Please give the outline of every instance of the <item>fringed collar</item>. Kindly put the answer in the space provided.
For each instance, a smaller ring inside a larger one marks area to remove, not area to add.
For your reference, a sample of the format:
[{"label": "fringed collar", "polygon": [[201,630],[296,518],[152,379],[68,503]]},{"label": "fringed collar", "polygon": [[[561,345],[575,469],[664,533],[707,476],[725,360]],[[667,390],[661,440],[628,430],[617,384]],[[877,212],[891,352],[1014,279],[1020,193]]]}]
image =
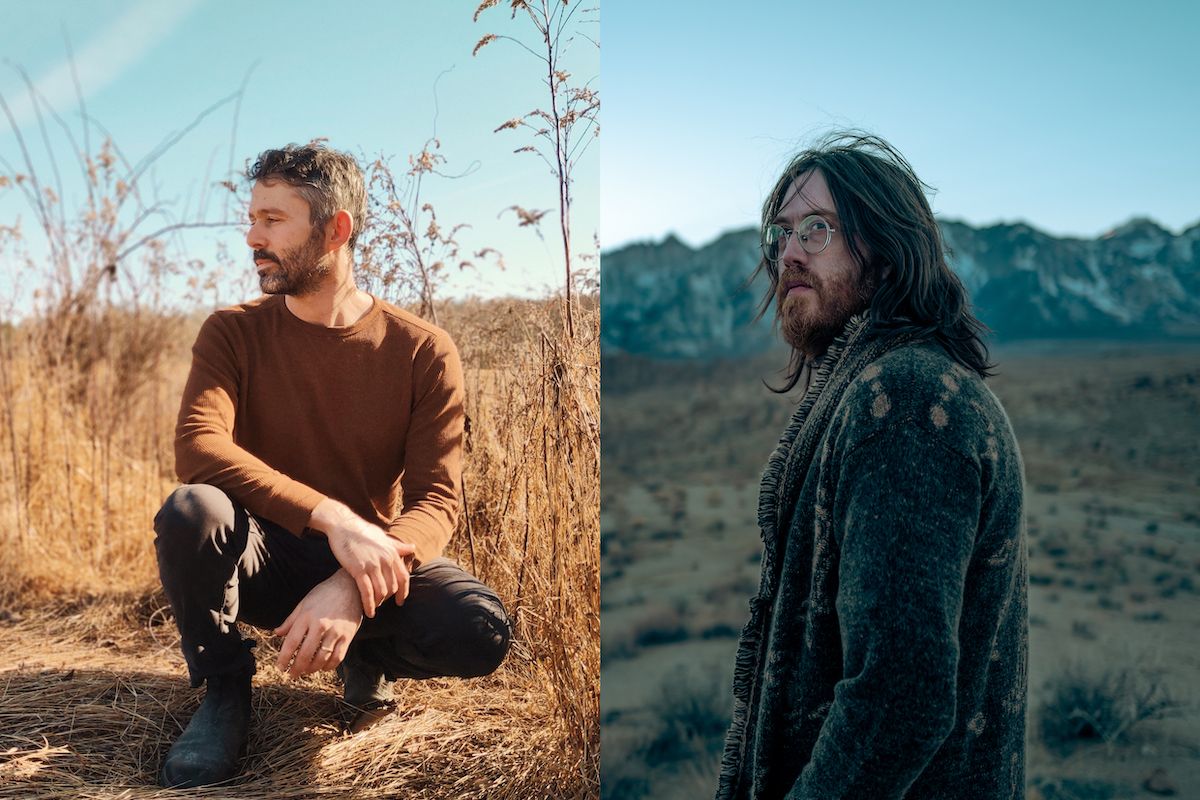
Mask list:
[{"label": "fringed collar", "polygon": [[814,369],[799,403],[769,459],[761,480],[757,519],[764,541],[773,540],[779,523],[780,500],[779,493],[781,482],[793,451],[793,445],[809,417],[813,406],[821,395],[832,374],[842,362],[847,346],[852,342],[857,342],[869,328],[869,315],[865,312],[861,312],[850,319],[839,336],[833,341]]}]

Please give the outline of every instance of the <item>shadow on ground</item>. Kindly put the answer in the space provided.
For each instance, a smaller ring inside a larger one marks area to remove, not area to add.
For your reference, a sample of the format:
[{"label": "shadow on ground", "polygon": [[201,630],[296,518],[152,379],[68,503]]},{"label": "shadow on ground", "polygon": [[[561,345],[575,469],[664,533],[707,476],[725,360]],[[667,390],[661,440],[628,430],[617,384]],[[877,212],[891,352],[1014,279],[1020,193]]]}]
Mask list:
[{"label": "shadow on ground", "polygon": [[[16,789],[21,797],[57,796],[69,787],[76,797],[83,790],[145,789],[145,796],[178,794],[157,789],[156,776],[167,751],[198,705],[204,690],[191,688],[186,680],[148,672],[119,673],[108,670],[80,669],[22,669],[0,672],[0,796]],[[332,694],[312,689],[270,686],[255,690],[251,735],[242,775],[216,792],[229,797],[293,796],[314,792],[323,745],[342,737],[337,723],[340,703]]]}]

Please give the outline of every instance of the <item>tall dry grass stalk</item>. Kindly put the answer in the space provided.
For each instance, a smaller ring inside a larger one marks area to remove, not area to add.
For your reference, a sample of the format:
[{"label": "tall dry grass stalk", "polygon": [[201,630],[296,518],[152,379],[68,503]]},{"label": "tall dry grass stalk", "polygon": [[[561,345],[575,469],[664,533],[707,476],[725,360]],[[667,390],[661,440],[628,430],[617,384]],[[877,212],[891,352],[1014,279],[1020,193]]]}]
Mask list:
[{"label": "tall dry grass stalk", "polygon": [[179,401],[173,390],[180,376],[179,360],[186,357],[187,321],[175,316],[123,312],[110,306],[89,314],[87,336],[73,352],[63,353],[54,318],[33,318],[8,328],[0,349],[0,443],[5,451],[0,463],[0,569],[4,569],[0,595],[9,606],[59,592],[83,595],[145,587],[154,580],[154,562],[148,523],[172,483],[171,431]]},{"label": "tall dry grass stalk", "polygon": [[458,305],[447,321],[463,347],[468,384],[468,419],[465,531],[455,541],[455,556],[500,592],[512,613],[523,658],[545,686],[562,727],[563,749],[586,783],[596,780],[599,754],[599,432],[599,298],[586,295],[577,312],[577,338],[565,336],[559,301],[523,302],[502,301]]},{"label": "tall dry grass stalk", "polygon": [[434,136],[425,142],[420,153],[409,157],[409,169],[398,180],[388,160],[381,155],[368,165],[365,173],[368,195],[367,217],[359,246],[360,262],[356,270],[358,287],[404,306],[410,306],[419,315],[439,325],[440,293],[452,266],[459,271],[477,266],[477,262],[492,261],[497,268],[503,269],[503,260],[497,249],[486,247],[472,253],[464,253],[457,234],[470,225],[463,223],[449,225],[439,220],[435,208],[422,194],[423,182],[431,176],[455,179],[470,174],[449,175],[442,171],[447,160],[440,152],[440,142]]},{"label": "tall dry grass stalk", "polygon": [[[155,162],[206,117],[237,98],[235,94],[211,106],[141,160],[132,162],[110,138],[92,142],[92,123],[79,101],[83,122],[76,132],[44,102],[22,71],[27,88],[35,100],[37,131],[45,152],[39,157],[0,95],[0,108],[12,128],[19,156],[15,164],[0,156],[0,192],[17,194],[32,215],[32,224],[5,225],[0,250],[7,285],[0,289],[0,543],[0,563],[5,575],[0,594],[6,599],[56,587],[82,593],[145,580],[145,540],[128,535],[162,500],[156,498],[171,482],[170,440],[161,437],[178,409],[165,381],[188,346],[179,340],[185,321],[171,308],[194,299],[213,282],[214,266],[186,256],[177,237],[184,229],[229,227],[228,221],[178,216],[144,179]],[[49,134],[56,123],[66,144],[56,148]]]},{"label": "tall dry grass stalk", "polygon": [[[577,35],[599,48],[597,39],[575,31],[578,25],[598,24],[597,6],[584,7],[583,0],[508,0],[512,20],[521,12],[538,34],[528,44],[517,34],[486,33],[473,48],[472,56],[494,41],[506,41],[522,49],[536,59],[546,92],[546,105],[505,121],[493,131],[525,130],[534,142],[520,147],[513,152],[534,154],[545,163],[556,180],[558,195],[558,231],[564,263],[563,323],[568,338],[574,338],[576,309],[573,293],[577,280],[578,261],[572,238],[573,172],[580,159],[599,135],[599,91],[592,86],[593,78],[580,83],[564,67],[564,58]],[[547,212],[513,205],[507,208],[515,213],[522,227],[535,227]],[[501,4],[500,0],[483,0],[474,13],[475,23],[485,11]]]}]

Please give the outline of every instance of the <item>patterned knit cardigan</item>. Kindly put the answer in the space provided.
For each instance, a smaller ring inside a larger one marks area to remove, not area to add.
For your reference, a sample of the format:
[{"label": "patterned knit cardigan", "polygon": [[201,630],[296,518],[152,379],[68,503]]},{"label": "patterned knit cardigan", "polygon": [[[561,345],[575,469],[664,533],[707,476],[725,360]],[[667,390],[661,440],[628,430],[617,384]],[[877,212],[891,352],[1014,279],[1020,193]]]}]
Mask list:
[{"label": "patterned knit cardigan", "polygon": [[758,516],[764,544],[760,587],[740,642],[734,677],[735,708],[722,765],[717,800],[820,799],[1023,798],[1027,647],[1027,548],[1022,508],[1023,469],[1011,426],[998,400],[975,373],[958,366],[936,343],[873,336],[866,315],[857,315],[830,348],[762,475]]}]

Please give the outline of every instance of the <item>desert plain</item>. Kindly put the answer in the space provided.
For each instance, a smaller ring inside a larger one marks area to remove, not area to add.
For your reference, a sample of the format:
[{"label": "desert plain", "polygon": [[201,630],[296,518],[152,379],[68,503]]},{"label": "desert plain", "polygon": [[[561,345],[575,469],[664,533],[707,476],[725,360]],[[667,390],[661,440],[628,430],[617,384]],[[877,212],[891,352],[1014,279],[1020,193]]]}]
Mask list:
[{"label": "desert plain", "polygon": [[[1023,457],[1029,558],[1029,687],[1026,776],[1030,800],[1105,800],[1109,798],[1200,797],[1200,464],[1200,345],[1195,342],[1024,341],[992,348],[998,374],[988,382],[1009,413]],[[762,381],[779,384],[784,352],[740,360],[667,362],[611,355],[603,362],[602,511],[602,793],[605,798],[698,798],[712,795],[731,704],[730,690],[736,642],[758,582],[761,547],[755,516],[760,471],[799,398],[769,392]]]}]

